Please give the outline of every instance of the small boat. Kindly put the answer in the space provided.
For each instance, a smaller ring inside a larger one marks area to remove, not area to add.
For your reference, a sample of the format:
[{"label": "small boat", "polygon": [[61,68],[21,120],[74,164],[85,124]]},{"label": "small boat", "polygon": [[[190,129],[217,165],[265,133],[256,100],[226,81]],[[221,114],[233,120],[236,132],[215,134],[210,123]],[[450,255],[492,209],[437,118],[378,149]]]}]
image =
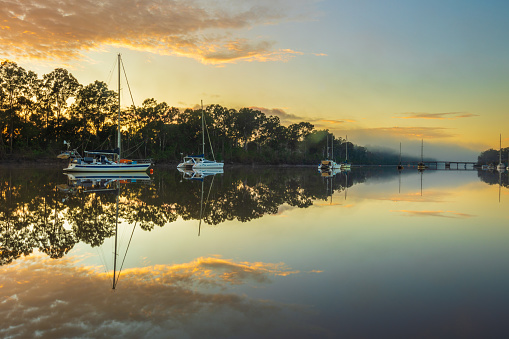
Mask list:
[{"label": "small boat", "polygon": [[401,141],[400,143],[400,147],[399,158],[399,162],[397,166],[398,171],[404,170],[402,169],[405,167],[403,167],[401,159]]},{"label": "small boat", "polygon": [[204,157],[204,153],[200,155],[192,155],[184,157],[182,162],[177,166],[178,169],[197,170],[217,169],[221,169],[224,167],[224,163],[218,162],[214,160],[208,160]]},{"label": "small boat", "polygon": [[135,160],[121,159],[121,136],[120,127],[121,117],[120,94],[120,79],[122,63],[120,54],[118,54],[118,115],[117,138],[117,148],[113,150],[105,150],[85,151],[85,156],[81,157],[77,150],[69,150],[70,143],[63,142],[68,146],[67,151],[61,153],[56,157],[63,159],[70,159],[68,167],[63,170],[67,172],[136,172],[145,171],[150,167],[152,163],[151,159]]},{"label": "small boat", "polygon": [[340,165],[339,165],[335,162],[331,160],[322,160],[319,165],[318,168],[318,170],[322,172],[325,171],[331,171],[335,170],[340,169]]},{"label": "small boat", "polygon": [[[322,173],[325,171],[331,171],[342,168],[340,167],[342,166],[338,164],[334,161],[329,159],[329,151],[328,138],[328,134],[327,137],[327,159],[321,161],[319,165],[318,166],[318,170]],[[333,148],[334,142],[334,136],[332,136],[332,148],[331,146],[332,152],[332,159],[334,156]]]},{"label": "small boat", "polygon": [[144,160],[136,161],[138,160],[118,159],[120,158],[118,149],[115,150],[85,151],[85,156],[72,158],[67,168],[64,168],[64,171],[69,172],[142,172],[147,170],[151,165],[151,160]]},{"label": "small boat", "polygon": [[421,160],[418,164],[417,167],[418,171],[422,171],[428,168],[423,161],[423,140],[421,140]]},{"label": "small boat", "polygon": [[212,155],[214,160],[207,160],[205,157],[205,127],[206,129],[205,120],[203,106],[203,102],[201,103],[202,109],[201,108],[202,118],[201,116],[202,124],[202,154],[198,155],[190,155],[183,158],[182,162],[178,164],[177,168],[181,169],[192,170],[222,169],[224,167],[224,163],[215,161],[215,157],[209,137],[209,142],[211,150]]},{"label": "small boat", "polygon": [[499,159],[499,164],[497,166],[497,171],[502,172],[506,170],[506,166],[503,162],[502,164],[502,156],[501,139],[501,133],[500,135],[500,142]]}]

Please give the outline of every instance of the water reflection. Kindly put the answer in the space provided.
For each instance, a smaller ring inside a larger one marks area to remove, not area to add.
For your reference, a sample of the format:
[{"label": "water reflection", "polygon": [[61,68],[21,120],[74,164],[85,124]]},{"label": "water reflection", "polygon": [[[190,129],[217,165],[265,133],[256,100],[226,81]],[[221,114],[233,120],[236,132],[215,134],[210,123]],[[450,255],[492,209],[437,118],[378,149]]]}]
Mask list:
[{"label": "water reflection", "polygon": [[[502,269],[509,258],[507,221],[507,173],[464,171],[398,171],[393,168],[363,168],[322,177],[314,168],[241,168],[214,175],[159,169],[147,180],[136,178],[70,178],[54,171],[0,171],[0,242],[2,261],[0,280],[4,297],[0,310],[4,325],[0,330],[1,337],[100,337],[104,335],[128,338],[261,337],[265,338],[378,337],[381,332],[388,337],[420,337],[424,328],[429,337],[461,337],[464,332],[474,337],[506,337],[500,329],[506,318],[492,315],[503,314],[509,298],[505,287],[509,282],[509,274]],[[114,294],[106,280],[119,282],[119,270],[122,276]],[[102,254],[110,260],[103,266]]]},{"label": "water reflection", "polygon": [[[200,214],[198,231],[198,235],[200,237],[202,220],[203,220],[204,210],[208,205],[207,204],[209,200],[210,194],[212,191],[214,180],[215,175],[224,174],[223,169],[208,169],[204,170],[184,169],[178,168],[178,171],[182,173],[183,178],[187,180],[196,180],[201,182],[201,189],[200,210]],[[205,203],[204,207],[204,180],[208,176],[212,177],[208,191],[207,197]]]},{"label": "water reflection", "polygon": [[[114,235],[113,227],[116,216],[116,196],[122,201],[119,207],[119,217],[131,224],[137,223],[143,231],[152,231],[156,226],[163,227],[181,218],[185,220],[199,220],[209,225],[215,225],[234,220],[244,222],[275,214],[285,205],[298,208],[306,208],[321,200],[332,204],[333,195],[343,191],[346,200],[348,188],[368,180],[372,181],[389,180],[398,175],[398,191],[401,195],[401,179],[406,173],[393,170],[377,168],[347,172],[328,173],[319,175],[309,168],[268,168],[260,169],[245,168],[241,170],[224,173],[160,171],[152,178],[145,173],[125,175],[97,174],[70,174],[64,179],[61,173],[53,171],[3,171],[0,185],[1,201],[0,207],[2,242],[1,263],[5,264],[30,253],[36,248],[54,258],[60,258],[70,251],[76,243],[81,242],[100,247],[104,240]],[[507,172],[478,171],[478,177],[487,184],[507,187]],[[420,173],[420,195],[423,195],[424,176],[429,174],[432,181],[432,172]],[[427,201],[435,199],[432,192],[428,192]],[[200,181],[202,185],[196,185],[191,181]],[[117,185],[122,187],[121,193]],[[198,233],[202,225],[200,221]]]}]

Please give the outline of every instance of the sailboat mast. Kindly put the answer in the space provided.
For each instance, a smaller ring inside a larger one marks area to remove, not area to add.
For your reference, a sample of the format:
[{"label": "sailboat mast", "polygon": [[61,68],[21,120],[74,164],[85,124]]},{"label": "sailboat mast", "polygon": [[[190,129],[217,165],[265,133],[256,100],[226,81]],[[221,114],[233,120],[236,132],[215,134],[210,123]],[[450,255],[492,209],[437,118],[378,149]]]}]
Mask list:
[{"label": "sailboat mast", "polygon": [[204,122],[204,115],[203,104],[203,100],[201,100],[201,104],[202,122],[202,153],[204,157],[205,155],[205,150],[204,152],[205,146],[205,139]]},{"label": "sailboat mast", "polygon": [[119,162],[121,158],[121,138],[120,125],[121,113],[120,102],[121,90],[120,86],[121,72],[120,67],[121,69],[121,55],[119,52],[118,57],[118,117],[117,138],[118,156]]},{"label": "sailboat mast", "polygon": [[501,133],[500,135],[500,144],[499,159],[499,164],[501,164],[502,163],[501,158]]},{"label": "sailboat mast", "polygon": [[346,163],[348,160],[348,143],[347,134],[346,137]]},{"label": "sailboat mast", "polygon": [[399,164],[401,164],[401,141],[400,143],[400,149],[399,160]]},{"label": "sailboat mast", "polygon": [[332,154],[331,158],[334,162],[334,147],[333,149],[334,141],[334,135],[332,135],[332,144],[331,142],[332,150],[331,152]]},{"label": "sailboat mast", "polygon": [[423,162],[423,139],[421,139],[421,162]]}]

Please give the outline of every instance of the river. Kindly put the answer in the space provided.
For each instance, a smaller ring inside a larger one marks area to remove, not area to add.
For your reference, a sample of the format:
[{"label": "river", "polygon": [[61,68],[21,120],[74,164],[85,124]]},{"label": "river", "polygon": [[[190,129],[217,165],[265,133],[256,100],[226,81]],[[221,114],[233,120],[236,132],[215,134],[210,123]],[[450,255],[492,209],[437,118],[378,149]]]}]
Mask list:
[{"label": "river", "polygon": [[70,178],[59,169],[0,168],[0,318],[0,338],[425,338],[500,338],[509,336],[506,318],[509,295],[509,194],[507,173],[466,170],[426,170],[364,167],[326,177],[310,167],[225,167],[224,173],[202,177],[186,176],[174,169],[155,167],[153,174],[141,177],[96,179]]}]

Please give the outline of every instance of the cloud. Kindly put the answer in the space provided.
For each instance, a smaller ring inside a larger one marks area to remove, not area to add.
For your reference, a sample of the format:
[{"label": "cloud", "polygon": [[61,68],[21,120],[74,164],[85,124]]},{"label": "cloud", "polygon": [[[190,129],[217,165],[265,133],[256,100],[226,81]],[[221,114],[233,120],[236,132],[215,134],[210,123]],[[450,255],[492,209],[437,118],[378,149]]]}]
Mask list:
[{"label": "cloud", "polygon": [[425,216],[437,217],[450,218],[469,218],[474,217],[474,215],[462,213],[460,213],[452,211],[440,211],[442,210],[434,211],[421,211],[401,210],[393,210],[390,212],[396,212],[401,213],[407,216],[416,216],[420,217]]},{"label": "cloud", "polygon": [[197,59],[203,63],[216,64],[232,63],[238,61],[285,61],[302,53],[286,48],[276,48],[276,42],[263,37],[250,38],[234,36],[240,33],[245,33],[257,26],[273,25],[292,20],[302,20],[306,16],[298,11],[313,11],[309,8],[314,2],[310,0],[300,0],[295,8],[293,1],[279,0],[265,0],[254,2],[246,0],[231,1],[187,0],[113,0],[109,1],[95,0],[72,0],[68,1],[50,0],[30,1],[3,1],[0,10],[0,44],[5,58],[24,58],[46,60],[67,60],[84,57],[84,51],[99,50],[106,46],[123,47],[134,50],[141,50],[164,55],[175,55]]},{"label": "cloud", "polygon": [[268,108],[252,106],[251,109],[260,111],[267,115],[270,115],[279,117],[282,125],[287,125],[304,121],[308,122],[314,125],[316,129],[330,128],[330,125],[341,125],[347,123],[354,123],[357,121],[349,119],[335,120],[319,118],[311,119],[308,117],[303,117],[290,113],[286,112],[284,108]]},{"label": "cloud", "polygon": [[256,333],[265,338],[282,326],[296,327],[295,321],[289,318],[288,314],[308,312],[305,307],[281,304],[267,300],[258,300],[232,292],[232,286],[254,282],[258,285],[270,283],[270,277],[281,276],[295,273],[282,264],[236,262],[218,257],[202,258],[179,265],[160,265],[123,270],[117,289],[113,292],[108,281],[110,274],[99,273],[96,267],[81,267],[75,257],[55,260],[38,255],[31,255],[12,265],[2,267],[0,310],[2,321],[0,337],[96,337],[148,338],[161,337],[235,337]]},{"label": "cloud", "polygon": [[396,136],[400,136],[408,138],[424,138],[428,139],[439,138],[450,138],[456,135],[450,132],[451,128],[441,127],[403,127],[395,126],[393,127],[383,127],[364,129],[367,132],[384,133]]},{"label": "cloud", "polygon": [[480,115],[470,113],[460,112],[437,113],[423,113],[410,112],[406,113],[400,113],[404,116],[394,117],[401,119],[427,119],[450,120],[454,120],[462,118],[467,118],[479,116]]},{"label": "cloud", "polygon": [[258,107],[254,106],[249,108],[260,111],[261,112],[268,116],[275,116],[280,118],[282,124],[290,124],[296,122],[304,121],[307,119],[287,112],[284,109],[280,108],[272,108]]}]

